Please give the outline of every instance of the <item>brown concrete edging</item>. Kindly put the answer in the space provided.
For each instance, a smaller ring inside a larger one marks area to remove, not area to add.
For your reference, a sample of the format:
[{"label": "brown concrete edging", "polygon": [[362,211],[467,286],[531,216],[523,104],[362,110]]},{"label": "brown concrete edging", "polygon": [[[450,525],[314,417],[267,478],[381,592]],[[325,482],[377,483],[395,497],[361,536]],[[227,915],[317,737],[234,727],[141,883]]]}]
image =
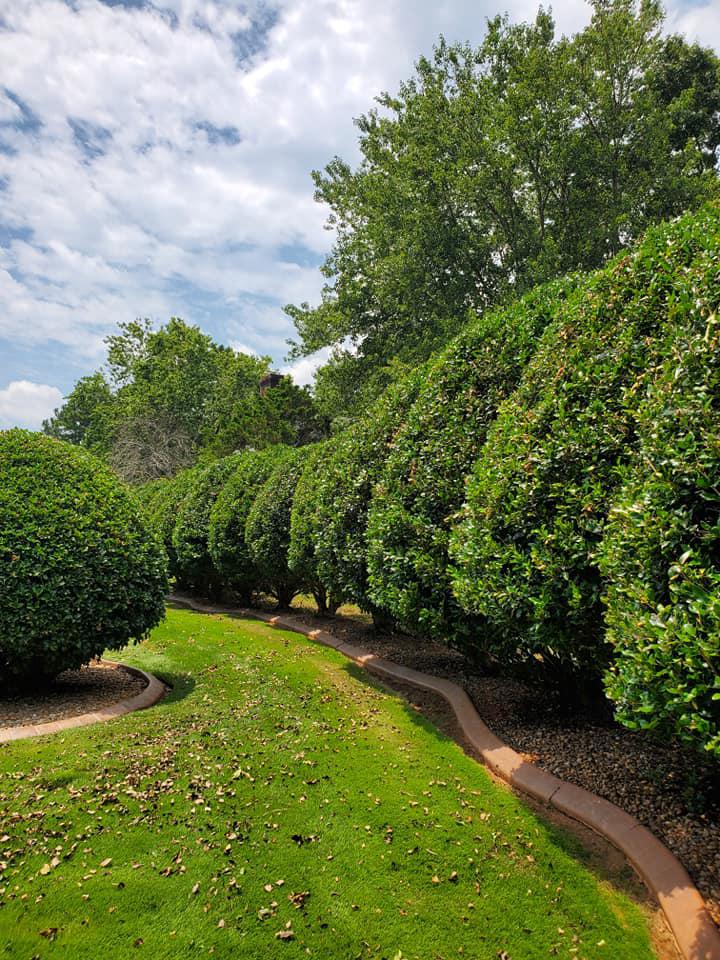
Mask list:
[{"label": "brown concrete edging", "polygon": [[428,675],[383,659],[362,648],[335,638],[329,631],[309,628],[291,615],[274,615],[251,609],[214,606],[180,595],[172,595],[169,600],[203,613],[237,614],[265,622],[272,626],[300,633],[322,644],[334,648],[370,672],[440,694],[450,705],[464,734],[491,770],[515,788],[591,828],[620,850],[658,900],[685,960],[720,960],[720,932],[712,920],[703,899],[682,864],[666,846],[637,820],[614,804],[580,787],[562,780],[533,765],[493,734],[481,718],[465,690],[452,681]]},{"label": "brown concrete edging", "polygon": [[153,706],[165,695],[166,687],[162,682],[152,675],[138,668],[112,661],[102,661],[105,663],[125,670],[135,676],[143,678],[147,681],[146,687],[138,694],[94,711],[39,724],[0,728],[0,744],[59,732],[100,722],[105,722],[123,715]]}]

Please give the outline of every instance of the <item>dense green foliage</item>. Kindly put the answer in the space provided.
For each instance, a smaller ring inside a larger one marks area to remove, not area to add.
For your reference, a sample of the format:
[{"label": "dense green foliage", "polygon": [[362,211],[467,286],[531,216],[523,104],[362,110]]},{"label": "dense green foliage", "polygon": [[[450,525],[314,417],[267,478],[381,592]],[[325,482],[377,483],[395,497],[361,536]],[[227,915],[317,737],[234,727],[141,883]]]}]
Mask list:
[{"label": "dense green foliage", "polygon": [[606,684],[620,719],[630,727],[650,729],[697,744],[720,759],[720,457],[720,326],[716,312],[720,304],[720,237],[715,233],[709,246],[705,283],[694,290],[694,301],[677,312],[666,346],[667,357],[654,373],[653,382],[637,413],[638,448],[610,514],[601,550],[601,568],[606,579],[606,622],[614,659]]},{"label": "dense green foliage", "polygon": [[288,565],[288,553],[290,542],[290,522],[294,493],[307,459],[306,449],[290,450],[280,458],[272,473],[258,491],[248,515],[245,530],[245,542],[258,573],[258,579],[263,588],[277,598],[280,607],[287,607],[303,585],[302,581]]},{"label": "dense green foliage", "polygon": [[333,596],[328,594],[319,572],[317,558],[317,545],[322,531],[319,525],[320,484],[318,479],[325,473],[327,457],[331,455],[333,445],[331,441],[326,441],[315,446],[308,452],[303,469],[296,487],[292,505],[290,525],[290,542],[288,550],[288,566],[313,594],[320,614],[335,613],[338,603]]},{"label": "dense green foliage", "polygon": [[101,372],[80,380],[52,419],[43,426],[47,433],[86,447],[106,459],[121,476],[134,484],[173,475],[199,461],[207,461],[247,447],[257,448],[279,443],[299,445],[321,439],[327,432],[327,420],[319,415],[309,391],[296,386],[289,377],[283,377],[277,385],[262,392],[259,383],[268,370],[269,358],[252,357],[218,344],[197,328],[176,318],[154,331],[147,320],[121,324],[119,332],[107,338],[109,382]]},{"label": "dense green foliage", "polygon": [[216,500],[227,480],[239,464],[242,454],[235,454],[198,470],[190,482],[189,488],[179,507],[172,537],[172,541],[179,578],[183,584],[208,596],[221,595],[223,584],[222,577],[211,556],[209,546],[210,515]]},{"label": "dense green foliage", "polygon": [[705,314],[718,306],[717,261],[720,209],[713,205],[698,215],[652,230],[634,253],[621,257],[568,298],[544,336],[517,389],[500,410],[469,485],[465,518],[457,533],[454,552],[456,594],[467,610],[483,617],[482,635],[489,650],[503,662],[540,656],[546,666],[594,675],[607,665],[611,652],[605,637],[601,603],[603,584],[597,554],[623,467],[637,454],[638,407],[679,330],[706,324]]},{"label": "dense green foliage", "polygon": [[448,571],[448,544],[453,517],[463,504],[466,476],[481,450],[500,403],[513,391],[545,325],[560,307],[567,285],[557,282],[538,289],[507,308],[489,313],[475,322],[429,365],[417,398],[395,436],[380,480],[375,489],[368,516],[368,546],[369,596],[374,604],[387,610],[406,629],[424,636],[476,645],[473,621],[458,605],[453,596]]},{"label": "dense green foliage", "polygon": [[511,24],[505,17],[492,20],[480,48],[440,43],[431,58],[420,58],[415,73],[396,93],[379,96],[380,107],[359,119],[361,161],[355,169],[337,157],[314,176],[318,200],[328,206],[336,243],[323,268],[327,281],[320,306],[289,306],[298,334],[298,354],[333,346],[334,355],[316,381],[319,401],[331,416],[359,414],[390,380],[442,347],[462,327],[468,308],[482,313],[487,306],[568,271],[594,268],[631,243],[654,221],[678,214],[717,192],[720,74],[715,53],[661,33],[662,12],[655,0],[594,0],[592,23],[572,38],[557,38],[551,16],[541,10],[534,23]]},{"label": "dense green foliage", "polygon": [[0,676],[4,682],[40,681],[65,669],[76,668],[109,649],[119,649],[132,639],[140,639],[163,618],[166,572],[162,550],[143,520],[137,502],[108,469],[89,454],[61,441],[18,430],[0,433]]},{"label": "dense green foliage", "polygon": [[367,515],[374,485],[378,480],[400,424],[417,395],[424,373],[420,369],[411,376],[395,384],[374,404],[366,418],[330,442],[327,456],[317,477],[318,487],[315,527],[317,535],[315,554],[318,577],[328,592],[338,601],[351,602],[372,613],[379,623],[384,616],[368,595],[367,568]]},{"label": "dense green foliage", "polygon": [[174,531],[180,509],[200,468],[193,468],[181,472],[171,479],[158,480],[153,485],[155,489],[145,506],[146,514],[156,533],[163,544],[167,553],[169,574],[179,586],[188,585],[183,583],[182,571],[179,566],[173,540]]},{"label": "dense green foliage", "polygon": [[257,494],[285,452],[284,448],[269,448],[262,451],[247,451],[240,456],[237,465],[220,492],[211,510],[208,542],[211,557],[225,584],[243,603],[248,604],[260,585],[260,577],[245,537],[247,519]]}]

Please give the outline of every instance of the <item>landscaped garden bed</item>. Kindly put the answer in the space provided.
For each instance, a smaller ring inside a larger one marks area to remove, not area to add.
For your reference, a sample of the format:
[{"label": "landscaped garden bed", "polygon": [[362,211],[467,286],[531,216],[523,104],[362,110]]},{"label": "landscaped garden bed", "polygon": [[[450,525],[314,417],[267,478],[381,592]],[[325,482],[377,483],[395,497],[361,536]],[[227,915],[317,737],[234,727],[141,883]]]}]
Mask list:
[{"label": "landscaped garden bed", "polygon": [[135,697],[147,686],[147,679],[117,665],[101,661],[96,661],[88,666],[63,672],[46,686],[32,692],[19,693],[11,696],[0,696],[0,729],[7,727],[41,724],[89,713]]},{"label": "landscaped garden bed", "polygon": [[402,700],[388,694],[338,654],[258,622],[172,611],[141,649],[123,651],[123,658],[170,681],[173,692],[151,713],[134,714],[114,722],[0,747],[0,936],[7,957],[125,957],[137,950],[153,958],[209,955],[375,957],[609,957],[636,960],[652,956],[650,910],[593,873],[578,843],[534,814]]}]

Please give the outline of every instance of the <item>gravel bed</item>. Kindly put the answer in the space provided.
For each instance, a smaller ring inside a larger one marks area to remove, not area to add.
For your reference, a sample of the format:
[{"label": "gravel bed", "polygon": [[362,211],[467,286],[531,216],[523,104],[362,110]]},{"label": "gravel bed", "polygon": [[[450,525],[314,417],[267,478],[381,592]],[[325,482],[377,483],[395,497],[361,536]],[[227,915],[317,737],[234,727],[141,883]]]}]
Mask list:
[{"label": "gravel bed", "polygon": [[482,676],[462,654],[435,643],[422,643],[401,635],[381,636],[368,625],[342,616],[332,620],[314,618],[304,610],[291,611],[307,621],[360,644],[379,656],[417,670],[451,679],[465,688],[486,723],[497,735],[527,759],[564,780],[576,784],[615,803],[643,823],[671,849],[687,869],[707,903],[715,922],[720,926],[720,809],[719,772],[691,751],[656,741],[610,722],[590,716],[562,714],[544,697],[513,678]]},{"label": "gravel bed", "polygon": [[0,727],[23,726],[50,722],[94,711],[138,695],[147,685],[145,680],[122,668],[99,662],[60,674],[51,685],[39,692],[8,697],[0,697]]}]

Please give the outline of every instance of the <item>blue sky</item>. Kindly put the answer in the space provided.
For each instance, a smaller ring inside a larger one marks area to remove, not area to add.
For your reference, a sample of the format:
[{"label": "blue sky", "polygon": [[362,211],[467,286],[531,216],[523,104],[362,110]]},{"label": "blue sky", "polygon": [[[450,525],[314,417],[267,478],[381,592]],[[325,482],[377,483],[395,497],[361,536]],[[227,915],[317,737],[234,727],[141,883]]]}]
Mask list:
[{"label": "blue sky", "polygon": [[[513,19],[531,19],[538,4],[517,0],[299,0],[0,0],[0,426],[38,426],[78,378],[100,366],[104,337],[121,321],[147,315],[159,323],[174,314],[198,324],[222,342],[270,356],[282,368],[292,325],[281,309],[286,302],[317,301],[322,281],[318,268],[333,239],[324,228],[326,211],[314,202],[310,172],[336,155],[356,159],[356,133],[351,119],[371,107],[374,95],[411,75],[413,61],[443,33],[449,39],[481,40],[486,17],[506,9]],[[676,0],[668,6],[667,27],[720,49],[720,1]],[[589,8],[578,0],[563,0],[552,5],[560,31],[571,32],[588,20]],[[318,359],[309,358],[290,368],[299,382],[308,382]]]}]

